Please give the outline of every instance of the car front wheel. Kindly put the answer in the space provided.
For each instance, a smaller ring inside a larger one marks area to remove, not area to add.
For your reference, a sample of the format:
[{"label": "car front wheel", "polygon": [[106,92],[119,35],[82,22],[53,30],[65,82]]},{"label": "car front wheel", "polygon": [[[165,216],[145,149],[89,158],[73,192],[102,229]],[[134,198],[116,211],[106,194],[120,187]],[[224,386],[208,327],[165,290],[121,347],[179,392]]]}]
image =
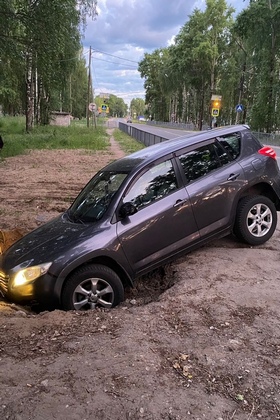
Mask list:
[{"label": "car front wheel", "polygon": [[88,266],[83,266],[70,276],[63,289],[61,301],[63,310],[84,310],[95,309],[96,307],[109,309],[117,305],[124,300],[124,290],[122,282],[116,273],[108,267],[97,264],[93,264]]},{"label": "car front wheel", "polygon": [[250,196],[242,198],[238,204],[235,225],[235,233],[239,240],[240,240],[254,246],[263,244],[272,236],[276,228],[277,222],[277,214],[276,209],[272,201],[266,197],[262,196]]}]

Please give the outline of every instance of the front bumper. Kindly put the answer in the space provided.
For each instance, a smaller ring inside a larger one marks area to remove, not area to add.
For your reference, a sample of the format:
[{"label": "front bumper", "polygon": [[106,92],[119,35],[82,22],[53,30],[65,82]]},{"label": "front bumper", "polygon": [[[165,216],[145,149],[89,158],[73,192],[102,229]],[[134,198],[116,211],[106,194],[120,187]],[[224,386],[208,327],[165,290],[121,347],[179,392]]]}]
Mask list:
[{"label": "front bumper", "polygon": [[2,296],[10,301],[17,303],[25,303],[35,301],[42,304],[46,305],[57,306],[59,302],[58,296],[55,296],[54,290],[56,281],[56,277],[51,276],[48,272],[42,276],[27,284],[22,285],[14,287],[11,277],[7,274],[3,272],[0,267],[0,292]]}]

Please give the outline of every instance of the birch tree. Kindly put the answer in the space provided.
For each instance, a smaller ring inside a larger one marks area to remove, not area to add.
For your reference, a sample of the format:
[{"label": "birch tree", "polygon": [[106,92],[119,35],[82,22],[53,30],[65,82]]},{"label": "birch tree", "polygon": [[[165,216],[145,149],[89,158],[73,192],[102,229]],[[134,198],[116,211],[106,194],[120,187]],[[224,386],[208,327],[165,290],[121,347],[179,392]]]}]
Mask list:
[{"label": "birch tree", "polygon": [[48,123],[51,97],[54,91],[58,89],[62,91],[69,78],[74,65],[75,56],[78,56],[81,46],[81,26],[85,24],[86,15],[96,16],[97,0],[91,0],[0,0],[0,39],[3,43],[3,65],[12,62],[18,63],[24,71],[25,88],[22,94],[26,101],[25,107],[26,119],[26,130],[30,132],[35,122]]}]

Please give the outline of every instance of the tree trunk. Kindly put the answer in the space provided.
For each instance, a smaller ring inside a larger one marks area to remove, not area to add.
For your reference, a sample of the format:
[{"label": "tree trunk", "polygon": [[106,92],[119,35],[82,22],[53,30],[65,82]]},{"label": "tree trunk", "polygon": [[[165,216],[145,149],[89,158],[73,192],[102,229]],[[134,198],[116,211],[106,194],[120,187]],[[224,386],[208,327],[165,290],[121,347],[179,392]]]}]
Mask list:
[{"label": "tree trunk", "polygon": [[[274,97],[273,97],[275,73],[276,58],[275,49],[276,37],[276,33],[273,21],[271,23],[271,50],[270,54],[269,77],[269,83],[268,102],[267,125],[266,129],[267,133],[271,133],[273,129],[273,121],[275,120],[274,116],[275,114]],[[272,8],[271,1],[269,1],[269,6],[271,12]]]},{"label": "tree trunk", "polygon": [[32,60],[32,54],[29,50],[26,55],[26,131],[29,132],[31,131],[34,125],[34,82]]},{"label": "tree trunk", "polygon": [[204,90],[202,90],[201,99],[199,115],[198,127],[201,132],[202,129],[203,121],[204,105]]}]

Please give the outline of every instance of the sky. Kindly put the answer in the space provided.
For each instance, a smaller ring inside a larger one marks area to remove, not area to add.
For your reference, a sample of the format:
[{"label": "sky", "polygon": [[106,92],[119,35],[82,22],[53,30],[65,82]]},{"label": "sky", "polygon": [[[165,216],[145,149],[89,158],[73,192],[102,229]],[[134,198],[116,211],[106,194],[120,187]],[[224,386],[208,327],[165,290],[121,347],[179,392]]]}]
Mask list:
[{"label": "sky", "polygon": [[[124,100],[128,105],[133,98],[145,98],[144,81],[138,71],[138,62],[143,59],[145,52],[149,54],[159,48],[165,48],[172,44],[173,40],[195,8],[204,10],[205,0],[98,0],[98,15],[95,20],[88,19],[83,41],[84,55],[88,64],[90,46],[92,50],[91,59],[91,70],[94,93],[95,97],[103,93],[116,95]],[[232,6],[239,12],[249,4],[249,0],[228,0],[228,4]]]}]

